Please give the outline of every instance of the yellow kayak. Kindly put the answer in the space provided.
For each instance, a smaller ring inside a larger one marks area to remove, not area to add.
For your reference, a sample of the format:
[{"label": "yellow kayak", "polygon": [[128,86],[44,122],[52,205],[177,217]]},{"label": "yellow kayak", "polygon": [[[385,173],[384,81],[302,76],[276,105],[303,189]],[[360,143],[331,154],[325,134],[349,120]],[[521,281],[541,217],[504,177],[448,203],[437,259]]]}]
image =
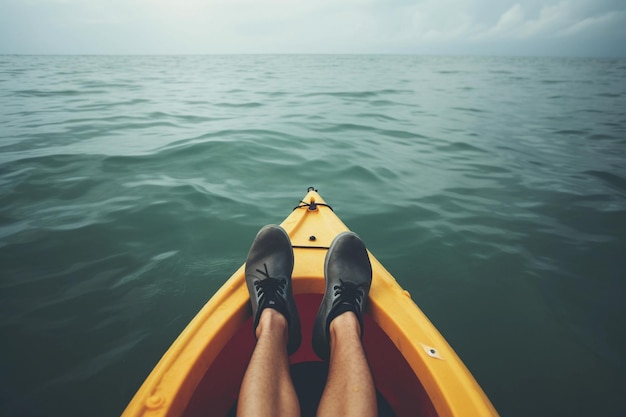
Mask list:
[{"label": "yellow kayak", "polygon": [[[448,343],[387,270],[369,253],[374,275],[364,322],[363,343],[377,389],[380,415],[412,416],[498,416],[497,412],[469,371]],[[128,405],[122,416],[233,416],[241,381],[255,344],[252,327],[251,309],[242,265],[198,313],[163,356]],[[314,189],[310,188],[303,200],[281,224],[290,236],[294,250],[293,289],[302,325],[302,345],[291,357],[292,377],[300,398],[302,415],[313,414],[325,380],[326,365],[314,354],[311,344],[311,330],[325,287],[323,268],[326,252],[335,236],[348,229]]]}]

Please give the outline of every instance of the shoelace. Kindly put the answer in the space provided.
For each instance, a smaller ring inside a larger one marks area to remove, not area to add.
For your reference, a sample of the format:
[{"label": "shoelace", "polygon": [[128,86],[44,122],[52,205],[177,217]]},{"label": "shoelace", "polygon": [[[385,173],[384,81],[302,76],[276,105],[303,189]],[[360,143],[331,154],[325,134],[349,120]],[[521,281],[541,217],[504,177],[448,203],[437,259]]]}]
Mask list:
[{"label": "shoelace", "polygon": [[339,305],[344,303],[352,306],[356,309],[360,310],[361,304],[363,300],[366,291],[362,288],[364,284],[355,284],[351,282],[345,282],[340,279],[340,284],[333,286],[335,298],[338,296],[334,304]]},{"label": "shoelace", "polygon": [[268,305],[273,305],[284,299],[287,282],[286,279],[282,279],[272,278],[269,274],[266,263],[264,266],[265,271],[259,269],[255,270],[265,276],[265,279],[253,281],[259,300],[259,305],[264,306],[267,300]]}]

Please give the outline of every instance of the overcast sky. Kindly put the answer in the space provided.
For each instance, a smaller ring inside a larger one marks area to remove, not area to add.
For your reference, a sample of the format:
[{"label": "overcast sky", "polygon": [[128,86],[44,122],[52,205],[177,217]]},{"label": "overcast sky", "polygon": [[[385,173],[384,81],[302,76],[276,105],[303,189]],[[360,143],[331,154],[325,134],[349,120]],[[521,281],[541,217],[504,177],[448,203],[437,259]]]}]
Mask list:
[{"label": "overcast sky", "polygon": [[53,54],[199,54],[222,53],[379,53],[548,55],[626,56],[626,0],[0,0],[0,53]]}]

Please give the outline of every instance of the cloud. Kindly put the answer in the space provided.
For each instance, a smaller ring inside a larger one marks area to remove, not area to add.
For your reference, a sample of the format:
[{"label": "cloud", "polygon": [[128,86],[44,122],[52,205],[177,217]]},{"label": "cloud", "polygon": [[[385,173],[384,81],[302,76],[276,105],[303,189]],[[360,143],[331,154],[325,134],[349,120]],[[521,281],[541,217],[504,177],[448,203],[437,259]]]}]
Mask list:
[{"label": "cloud", "polygon": [[[566,37],[583,33],[589,33],[596,30],[611,26],[612,27],[621,27],[623,33],[626,26],[626,11],[613,11],[599,16],[589,17],[576,22],[569,26],[559,31],[556,35]],[[626,37],[623,41],[626,42]]]},{"label": "cloud", "polygon": [[626,3],[622,0],[294,0],[0,0],[0,52],[49,53],[260,53],[267,52],[330,53],[498,53],[494,46],[513,42],[527,51],[544,50],[548,43],[557,40],[563,45],[591,37],[609,46],[618,54],[624,53],[626,33]]},{"label": "cloud", "polygon": [[490,29],[481,33],[476,34],[475,38],[479,39],[506,35],[512,33],[518,29],[524,22],[525,17],[522,8],[519,4],[515,4],[509,9],[503,13],[497,23]]},{"label": "cloud", "polygon": [[626,51],[626,4],[610,0],[576,0],[545,2],[535,1],[510,1],[492,2],[477,0],[472,2],[461,0],[453,2],[443,0],[436,3],[427,1],[421,2],[413,7],[413,29],[406,42],[424,45],[431,45],[431,51],[436,50],[460,52],[464,51],[490,53],[504,53],[519,51],[526,54],[534,52],[544,54],[550,52],[560,54],[569,50],[574,51],[578,54],[582,52],[580,45],[584,44],[590,46],[585,54],[593,55],[595,52],[612,50],[623,56]]},{"label": "cloud", "polygon": [[[592,27],[600,27],[617,19],[625,13],[621,11],[604,12],[600,15],[585,17],[579,15],[580,4],[570,1],[561,1],[557,3],[544,5],[534,11],[536,16],[532,16],[533,6],[524,6],[519,3],[513,4],[502,13],[494,24],[490,25],[480,21],[476,16],[466,16],[467,23],[463,26],[465,31],[446,31],[451,34],[450,38],[459,38],[469,37],[474,40],[497,39],[517,39],[550,38],[557,36],[568,36],[578,34],[582,34]],[[432,29],[426,33],[436,32],[440,33],[440,29]]]}]

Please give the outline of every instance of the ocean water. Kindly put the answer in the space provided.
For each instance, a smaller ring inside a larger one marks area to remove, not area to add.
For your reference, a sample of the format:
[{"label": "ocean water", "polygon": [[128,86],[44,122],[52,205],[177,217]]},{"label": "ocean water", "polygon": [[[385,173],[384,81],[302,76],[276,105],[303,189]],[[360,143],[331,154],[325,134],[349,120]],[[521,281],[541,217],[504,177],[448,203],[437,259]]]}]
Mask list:
[{"label": "ocean water", "polygon": [[626,416],[626,204],[626,60],[502,57],[334,56],[0,56],[0,416],[118,416],[156,362],[197,311],[243,261],[255,232],[265,224],[281,222],[310,186],[315,186],[350,228],[355,230],[440,330],[477,379],[502,416]]}]

